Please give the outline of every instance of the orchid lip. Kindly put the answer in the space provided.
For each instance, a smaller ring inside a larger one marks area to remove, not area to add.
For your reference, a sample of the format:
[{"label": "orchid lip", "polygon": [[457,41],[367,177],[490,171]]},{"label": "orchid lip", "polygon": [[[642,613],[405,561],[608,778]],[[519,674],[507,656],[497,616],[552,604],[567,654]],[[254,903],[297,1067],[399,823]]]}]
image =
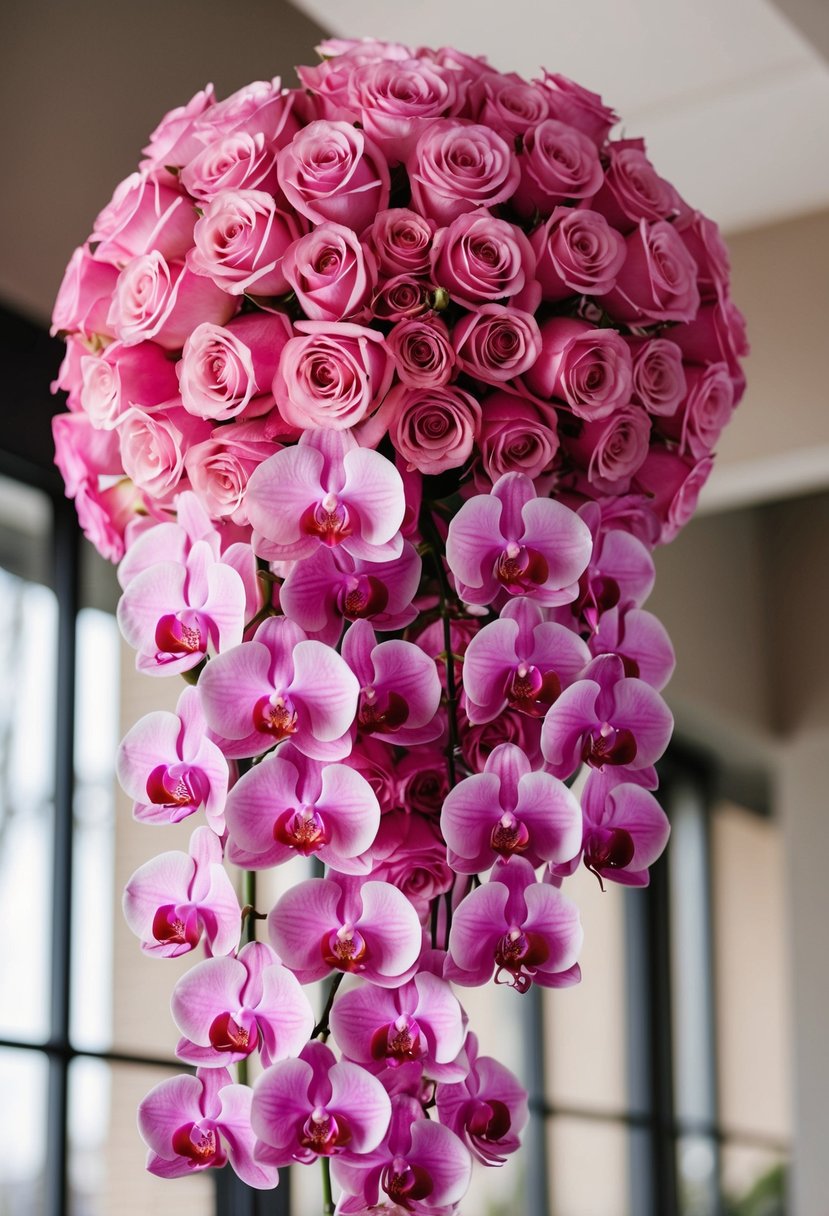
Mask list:
[{"label": "orchid lip", "polygon": [[519,820],[510,812],[505,812],[500,818],[493,828],[490,837],[490,847],[497,853],[503,857],[508,857],[515,853],[524,853],[530,845],[530,835],[526,825]]},{"label": "orchid lip", "polygon": [[321,944],[322,955],[327,965],[344,972],[359,972],[364,970],[367,953],[367,945],[362,935],[351,925],[347,924],[323,937]]},{"label": "orchid lip", "polygon": [[185,615],[193,619],[189,621],[181,620],[181,614],[165,614],[157,622],[155,633],[155,643],[158,649],[156,660],[160,663],[167,662],[197,653],[205,653],[207,646],[203,623],[198,614],[190,612]]},{"label": "orchid lip", "polygon": [[381,1187],[393,1201],[400,1201],[406,1208],[410,1203],[427,1198],[435,1188],[432,1179],[425,1167],[410,1164],[405,1158],[395,1157],[391,1163],[384,1168],[381,1178]]},{"label": "orchid lip", "polygon": [[342,1115],[335,1115],[322,1107],[316,1107],[302,1125],[299,1134],[299,1141],[302,1147],[319,1156],[329,1156],[342,1152],[352,1140],[352,1133],[348,1120]]},{"label": "orchid lip", "polygon": [[363,689],[357,719],[359,728],[364,734],[383,733],[393,733],[400,729],[408,720],[410,713],[408,702],[400,695],[392,691],[386,695],[384,709],[377,700],[376,692],[373,688]]},{"label": "orchid lip", "polygon": [[591,732],[585,737],[582,747],[582,759],[591,768],[601,768],[605,765],[622,766],[631,764],[637,755],[637,744],[633,734],[628,728],[616,728],[605,722],[595,731]]},{"label": "orchid lip", "polygon": [[301,854],[307,856],[315,852],[326,844],[328,839],[325,822],[320,814],[311,806],[304,806],[296,810],[287,809],[277,818],[273,828],[274,839],[280,843],[294,849]]},{"label": "orchid lip", "polygon": [[500,584],[512,595],[522,595],[545,584],[549,576],[549,566],[543,555],[536,550],[510,542],[497,560],[495,568],[495,576]]},{"label": "orchid lip", "polygon": [[307,508],[300,520],[301,530],[308,535],[315,536],[328,547],[335,547],[352,535],[353,529],[347,507],[332,494],[326,494],[321,502]]},{"label": "orchid lip", "polygon": [[172,1134],[172,1146],[177,1155],[187,1158],[192,1169],[224,1164],[224,1155],[216,1129],[208,1123],[203,1125],[192,1122],[180,1126]]},{"label": "orchid lip", "polygon": [[507,688],[507,699],[510,707],[529,716],[542,717],[561,693],[561,683],[557,673],[551,670],[543,673],[538,667],[522,663],[516,668]]},{"label": "orchid lip", "polygon": [[[508,984],[521,993],[527,992],[538,968],[549,956],[549,949],[543,938],[532,932],[526,934],[519,928],[514,926],[497,942],[495,950],[495,962],[498,969],[495,976],[495,982],[499,984]],[[501,978],[505,972],[507,978]]]},{"label": "orchid lip", "polygon": [[388,604],[389,594],[385,584],[373,575],[360,575],[353,578],[341,589],[338,599],[338,605],[343,615],[349,620],[366,619],[385,611]]},{"label": "orchid lip", "polygon": [[213,1020],[209,1029],[209,1038],[211,1046],[218,1052],[237,1053],[249,1055],[255,1050],[258,1040],[258,1033],[255,1018],[243,1011],[238,1020],[229,1012],[220,1013]]},{"label": "orchid lip", "polygon": [[376,1029],[371,1038],[370,1051],[373,1059],[384,1061],[388,1067],[395,1068],[406,1062],[419,1060],[423,1054],[421,1029],[417,1021],[404,1013],[393,1022]]},{"label": "orchid lip", "polygon": [[256,703],[253,710],[253,723],[256,730],[274,736],[277,740],[286,739],[297,732],[298,715],[290,698],[283,696],[273,695],[260,698]]}]

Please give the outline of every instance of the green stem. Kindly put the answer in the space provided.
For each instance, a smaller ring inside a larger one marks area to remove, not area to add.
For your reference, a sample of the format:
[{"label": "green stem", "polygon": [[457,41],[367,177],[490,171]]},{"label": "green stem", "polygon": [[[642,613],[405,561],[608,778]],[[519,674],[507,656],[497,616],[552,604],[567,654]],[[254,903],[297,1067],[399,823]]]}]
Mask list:
[{"label": "green stem", "polygon": [[324,1216],[333,1216],[335,1209],[333,1198],[330,1173],[330,1166],[328,1157],[322,1156],[320,1159],[322,1178],[323,1206],[322,1211]]}]

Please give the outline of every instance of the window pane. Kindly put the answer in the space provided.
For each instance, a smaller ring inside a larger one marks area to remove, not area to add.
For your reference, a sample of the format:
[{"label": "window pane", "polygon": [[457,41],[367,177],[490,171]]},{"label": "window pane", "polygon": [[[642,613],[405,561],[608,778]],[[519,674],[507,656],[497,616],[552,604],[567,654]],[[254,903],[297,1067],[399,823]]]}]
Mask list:
[{"label": "window pane", "polygon": [[0,1159],[0,1212],[5,1216],[46,1216],[43,1177],[45,1161],[48,1064],[46,1057],[36,1051],[17,1051],[0,1049],[0,1142],[5,1147]]},{"label": "window pane", "polygon": [[629,1195],[629,1146],[627,1129],[620,1124],[562,1117],[551,1119],[548,1134],[551,1211],[559,1216],[639,1216],[631,1211]]}]

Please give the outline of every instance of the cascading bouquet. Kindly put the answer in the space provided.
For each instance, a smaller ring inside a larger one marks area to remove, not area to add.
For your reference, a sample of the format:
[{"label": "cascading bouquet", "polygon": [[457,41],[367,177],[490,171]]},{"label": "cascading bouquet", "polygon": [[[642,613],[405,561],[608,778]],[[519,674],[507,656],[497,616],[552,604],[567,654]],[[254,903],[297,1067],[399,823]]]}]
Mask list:
[{"label": "cascading bouquet", "polygon": [[[596,96],[557,74],[529,82],[454,51],[332,40],[295,90],[259,81],[218,103],[210,87],[161,120],[137,172],[120,184],[67,269],[53,318],[68,347],[58,382],[70,407],[54,421],[58,462],[88,538],[120,568],[119,623],[143,673],[186,680],[176,710],[149,713],[123,739],[117,769],[139,820],[160,825],[204,813],[187,852],[167,852],[143,865],[126,886],[124,913],[148,953],[172,958],[202,946],[206,957],[180,978],[171,997],[181,1060],[196,1069],[158,1084],[138,1111],[152,1172],[168,1178],[227,1163],[252,1187],[273,1187],[286,1164],[322,1162],[325,1210],[332,1211],[331,1174],[341,1190],[337,1212],[456,1213],[474,1159],[495,1166],[517,1149],[528,1106],[521,1085],[499,1061],[480,1055],[455,988],[483,984],[565,986],[579,981],[580,917],[561,887],[582,861],[602,881],[642,886],[669,833],[653,770],[673,727],[660,693],[674,666],[667,632],[642,606],[653,584],[652,546],[669,541],[692,514],[718,436],[742,392],[742,319],[729,298],[727,257],[716,228],[653,170],[640,139],[608,139],[617,116]],[[296,881],[269,910],[257,910],[254,874],[300,857],[317,859],[317,875]],[[317,1016],[304,986],[327,979]],[[585,766],[580,802],[568,783]],[[235,884],[222,862],[243,870]]]}]

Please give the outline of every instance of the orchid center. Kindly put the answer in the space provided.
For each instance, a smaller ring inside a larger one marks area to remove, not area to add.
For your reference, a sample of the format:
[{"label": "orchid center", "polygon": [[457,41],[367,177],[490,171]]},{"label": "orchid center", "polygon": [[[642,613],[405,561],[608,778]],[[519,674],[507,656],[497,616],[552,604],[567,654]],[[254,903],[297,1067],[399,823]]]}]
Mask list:
[{"label": "orchid center", "polygon": [[153,805],[176,808],[189,807],[195,810],[206,798],[209,792],[209,784],[202,771],[183,764],[169,766],[159,765],[150,772],[146,782],[147,797]]},{"label": "orchid center", "polygon": [[321,943],[322,954],[327,965],[344,972],[358,972],[364,970],[367,947],[365,940],[352,924],[347,923],[324,937]]},{"label": "orchid center", "polygon": [[207,628],[198,613],[189,611],[180,613],[163,615],[157,622],[155,633],[155,643],[157,647],[156,662],[162,664],[170,662],[198,653],[204,653],[207,648]]},{"label": "orchid center", "polygon": [[274,693],[270,697],[266,696],[259,699],[253,708],[253,723],[256,730],[271,735],[278,740],[285,739],[296,733],[298,716],[290,697]]},{"label": "orchid center", "polygon": [[427,1198],[435,1187],[427,1170],[422,1166],[410,1164],[407,1159],[397,1156],[385,1168],[381,1176],[381,1186],[389,1198],[407,1208],[410,1203]]},{"label": "orchid center", "polygon": [[389,597],[386,585],[373,575],[358,575],[348,579],[338,595],[338,608],[347,619],[352,620],[371,618],[386,609]]},{"label": "orchid center", "polygon": [[633,859],[635,847],[631,834],[625,828],[595,828],[588,835],[584,844],[584,861],[587,868],[596,875],[602,885],[601,871],[625,869]]},{"label": "orchid center", "polygon": [[273,830],[274,839],[279,843],[287,846],[306,856],[311,854],[327,843],[328,838],[324,820],[312,805],[304,805],[300,808],[285,810],[276,820]]},{"label": "orchid center", "polygon": [[327,493],[319,503],[306,509],[301,518],[300,527],[304,533],[315,536],[328,547],[335,547],[350,536],[353,530],[347,507],[341,503],[333,493]]},{"label": "orchid center", "polygon": [[490,837],[490,845],[493,851],[506,858],[515,853],[524,853],[528,847],[530,842],[529,831],[524,823],[519,820],[510,812],[505,812],[500,818],[493,828]]},{"label": "orchid center", "polygon": [[364,734],[383,733],[393,733],[400,729],[408,719],[410,711],[408,703],[405,698],[394,692],[387,693],[382,699],[378,698],[376,690],[372,687],[362,689],[357,718],[358,727]]},{"label": "orchid center", "polygon": [[495,1099],[489,1099],[485,1101],[478,1101],[473,1111],[466,1119],[466,1128],[471,1136],[491,1142],[496,1142],[502,1139],[509,1133],[511,1126],[511,1118],[507,1105],[499,1100]]},{"label": "orchid center", "polygon": [[170,904],[161,906],[157,909],[153,919],[152,934],[157,942],[173,945],[186,945],[190,950],[198,944],[201,935],[198,915],[195,908],[190,905],[177,906]]},{"label": "orchid center", "polygon": [[616,728],[605,721],[598,729],[586,734],[582,747],[582,759],[590,767],[601,768],[606,764],[617,766],[628,765],[635,759],[637,752],[636,740],[632,732],[625,728]]},{"label": "orchid center", "polygon": [[210,1123],[202,1124],[192,1122],[179,1126],[172,1134],[172,1147],[176,1154],[189,1160],[192,1169],[224,1164],[225,1155],[222,1149],[216,1129]]},{"label": "orchid center", "polygon": [[561,683],[555,671],[542,672],[538,667],[521,663],[515,670],[507,689],[507,698],[510,708],[534,717],[542,717],[561,693]]},{"label": "orchid center", "polygon": [[533,549],[510,542],[497,560],[495,571],[496,578],[511,595],[523,595],[546,583],[549,576],[549,566],[542,554]]},{"label": "orchid center", "polygon": [[394,1022],[378,1028],[372,1035],[370,1049],[373,1060],[384,1060],[388,1066],[393,1068],[410,1061],[417,1061],[423,1054],[422,1033],[418,1023],[414,1018],[406,1014],[402,1014]]},{"label": "orchid center", "polygon": [[506,934],[500,938],[495,948],[495,961],[497,968],[495,979],[496,984],[507,984],[522,993],[527,991],[531,984],[538,966],[549,957],[549,949],[543,937],[534,933],[525,933],[518,927],[512,926]]},{"label": "orchid center", "polygon": [[336,1116],[322,1107],[316,1107],[302,1125],[299,1135],[299,1140],[302,1147],[317,1155],[328,1156],[341,1152],[351,1141],[352,1133],[347,1119],[343,1115]]},{"label": "orchid center", "polygon": [[234,1017],[230,1012],[223,1012],[216,1016],[210,1026],[208,1035],[211,1046],[219,1052],[249,1055],[255,1050],[258,1040],[258,1034],[255,1017],[250,1011],[243,1010]]}]

